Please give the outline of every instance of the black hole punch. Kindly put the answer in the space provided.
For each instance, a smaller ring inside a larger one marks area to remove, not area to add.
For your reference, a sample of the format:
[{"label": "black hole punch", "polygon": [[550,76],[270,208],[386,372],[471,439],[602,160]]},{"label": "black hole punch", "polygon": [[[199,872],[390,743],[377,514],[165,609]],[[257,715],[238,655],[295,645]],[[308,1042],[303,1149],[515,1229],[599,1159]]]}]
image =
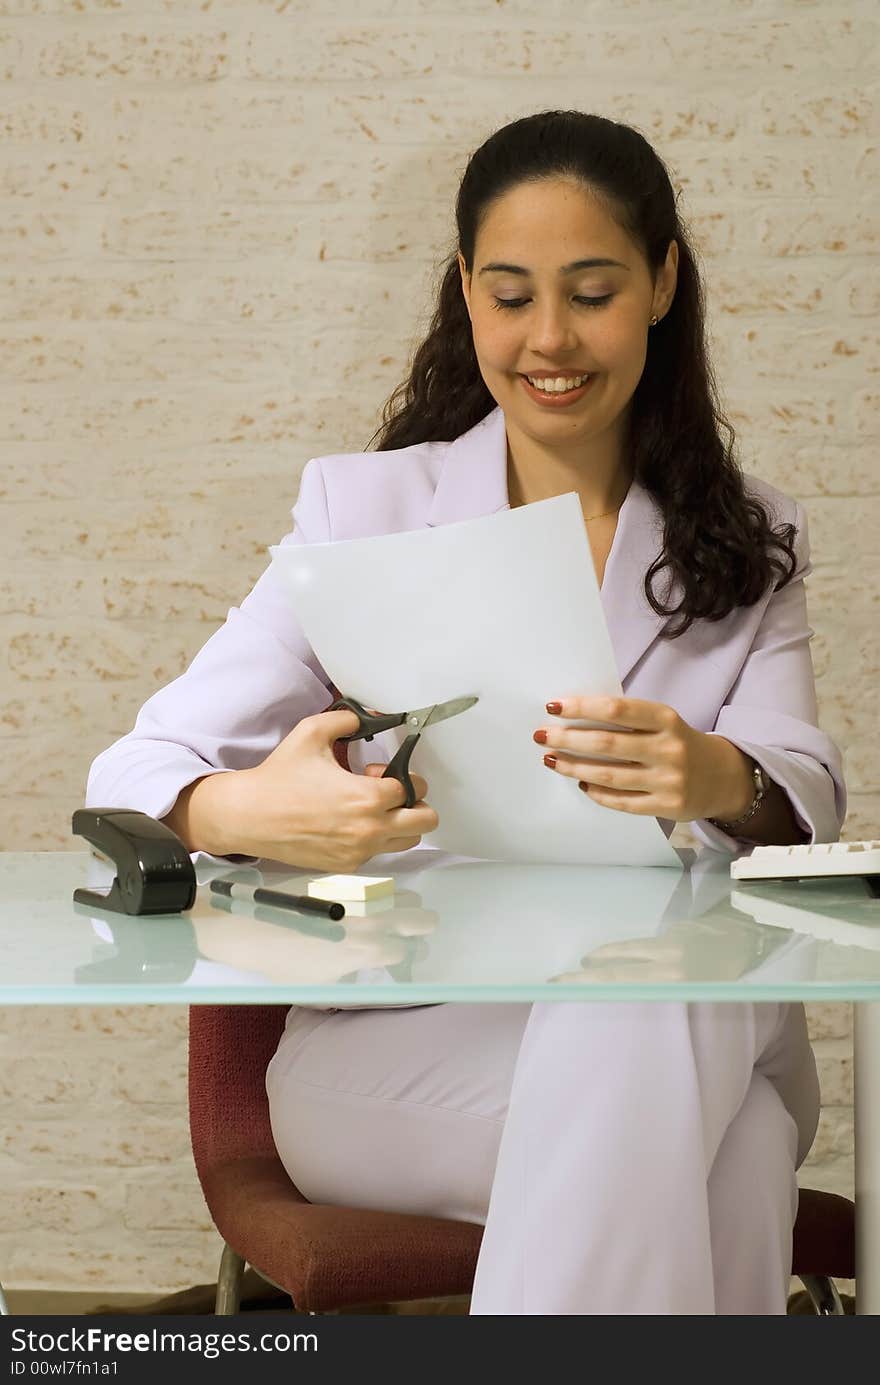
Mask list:
[{"label": "black hole punch", "polygon": [[72,816],[72,833],[86,839],[116,866],[116,876],[107,894],[81,888],[74,889],[73,902],[112,912],[133,915],[171,915],[188,910],[195,903],[197,884],[194,867],[184,844],[168,826],[144,813],[129,809],[77,809]]}]

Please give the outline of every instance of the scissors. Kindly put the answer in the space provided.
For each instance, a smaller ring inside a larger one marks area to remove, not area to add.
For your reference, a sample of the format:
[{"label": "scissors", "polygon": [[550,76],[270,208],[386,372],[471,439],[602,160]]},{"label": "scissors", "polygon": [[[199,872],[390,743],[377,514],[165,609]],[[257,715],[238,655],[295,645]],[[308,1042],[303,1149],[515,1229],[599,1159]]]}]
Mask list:
[{"label": "scissors", "polygon": [[340,697],[327,710],[351,710],[358,716],[360,723],[358,730],[342,739],[347,742],[360,739],[371,740],[374,735],[391,728],[406,725],[410,731],[381,777],[393,777],[402,784],[406,792],[406,807],[412,807],[416,801],[415,789],[409,774],[409,759],[423,731],[430,725],[463,712],[479,701],[476,696],[467,696],[437,704],[433,704],[419,709],[392,714],[370,714],[361,704],[351,697]]}]

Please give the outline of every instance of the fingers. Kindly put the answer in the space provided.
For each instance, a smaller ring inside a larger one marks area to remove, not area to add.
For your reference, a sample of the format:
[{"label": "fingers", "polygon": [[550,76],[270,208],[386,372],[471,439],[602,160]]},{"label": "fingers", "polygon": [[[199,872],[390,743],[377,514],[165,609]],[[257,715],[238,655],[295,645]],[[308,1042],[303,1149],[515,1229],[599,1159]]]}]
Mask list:
[{"label": "fingers", "polygon": [[[649,770],[642,764],[623,764],[586,760],[572,756],[552,755],[544,758],[548,768],[563,776],[586,782],[593,786],[629,791],[649,791]],[[547,764],[547,759],[555,760],[555,764]]]},{"label": "fingers", "polygon": [[[386,798],[383,807],[389,816],[388,821],[389,828],[401,832],[401,840],[406,839],[409,846],[419,839],[412,836],[414,832],[421,834],[435,830],[439,823],[439,818],[435,810],[424,801],[428,790],[427,782],[421,775],[410,776],[418,799],[412,808],[405,808],[406,793],[402,783],[394,778],[381,779],[387,765],[371,763],[365,767],[365,776],[379,780],[375,788]],[[388,849],[400,850],[405,848],[391,845]]]},{"label": "fingers", "polygon": [[547,751],[561,750],[586,756],[605,756],[633,763],[646,763],[656,748],[656,736],[650,733],[577,728],[558,725],[543,727],[533,733],[535,743],[544,746]]},{"label": "fingers", "polygon": [[334,712],[327,711],[304,719],[298,725],[329,748],[338,739],[350,736],[360,727],[360,720],[356,713],[345,708]]},{"label": "fingers", "polygon": [[406,835],[410,835],[415,832],[421,834],[434,831],[439,824],[439,817],[435,810],[425,803],[419,803],[410,808],[398,808],[388,813],[388,824],[389,830],[399,832]]},{"label": "fingers", "polygon": [[575,718],[592,720],[645,730],[668,729],[677,719],[677,714],[670,706],[657,702],[620,696],[596,696],[592,697],[573,697],[548,704],[560,708],[551,715],[566,718]]},{"label": "fingers", "polygon": [[384,849],[387,852],[400,852],[411,849],[421,843],[421,836],[410,836],[408,837],[399,837],[390,839]]},{"label": "fingers", "polygon": [[545,756],[545,763],[549,771],[575,780],[579,789],[599,805],[639,815],[663,815],[662,806],[657,796],[656,784],[652,783],[652,772],[642,765],[625,765],[584,761],[571,756]]},{"label": "fingers", "polygon": [[[406,800],[406,794],[403,784],[398,780],[389,777],[383,781],[380,791],[386,795],[387,801],[385,805],[388,809],[404,805]],[[417,803],[427,797],[428,787],[427,781],[423,777],[413,773],[410,777],[415,791]],[[376,779],[382,779],[387,768],[386,764],[371,763],[365,767],[365,776]]]},{"label": "fingers", "polygon": [[428,788],[427,782],[422,776],[416,775],[410,775],[416,794],[417,800],[422,800],[427,796]]},{"label": "fingers", "polygon": [[632,791],[609,789],[580,781],[578,787],[586,793],[588,797],[601,806],[637,815],[654,816],[666,816],[663,805],[653,793],[646,791]]}]

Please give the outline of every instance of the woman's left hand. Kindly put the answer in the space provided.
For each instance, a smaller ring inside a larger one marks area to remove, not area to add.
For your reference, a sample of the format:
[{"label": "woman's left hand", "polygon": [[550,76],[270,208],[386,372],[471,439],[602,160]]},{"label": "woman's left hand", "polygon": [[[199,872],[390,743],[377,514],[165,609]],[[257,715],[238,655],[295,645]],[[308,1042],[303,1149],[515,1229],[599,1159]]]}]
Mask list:
[{"label": "woman's left hand", "polygon": [[[725,738],[696,731],[665,703],[622,697],[571,697],[553,705],[561,710],[550,715],[545,726],[533,734],[554,762],[548,769],[579,781],[579,785],[596,803],[622,811],[687,822],[713,816],[731,818],[747,810],[753,796],[749,759]],[[565,727],[565,718],[614,722],[624,730]],[[626,763],[608,764],[595,756],[611,756]]]}]

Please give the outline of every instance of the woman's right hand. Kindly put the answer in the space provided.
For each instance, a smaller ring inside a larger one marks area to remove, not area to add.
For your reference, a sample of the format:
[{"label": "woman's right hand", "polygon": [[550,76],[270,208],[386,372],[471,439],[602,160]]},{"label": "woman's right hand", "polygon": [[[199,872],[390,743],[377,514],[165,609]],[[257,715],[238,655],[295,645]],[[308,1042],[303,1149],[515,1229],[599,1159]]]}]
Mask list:
[{"label": "woman's right hand", "polygon": [[[405,790],[398,780],[383,777],[385,764],[369,764],[364,775],[344,771],[333,754],[334,742],[356,731],[360,722],[353,711],[341,710],[305,717],[258,766],[241,771],[212,775],[198,781],[186,809],[190,850],[202,849],[218,855],[242,854],[271,859],[306,869],[352,873],[376,854],[409,850],[438,825],[438,814],[424,802],[428,784],[421,776],[411,775],[418,801],[412,808],[405,808]],[[207,830],[199,831],[200,818]]]}]

